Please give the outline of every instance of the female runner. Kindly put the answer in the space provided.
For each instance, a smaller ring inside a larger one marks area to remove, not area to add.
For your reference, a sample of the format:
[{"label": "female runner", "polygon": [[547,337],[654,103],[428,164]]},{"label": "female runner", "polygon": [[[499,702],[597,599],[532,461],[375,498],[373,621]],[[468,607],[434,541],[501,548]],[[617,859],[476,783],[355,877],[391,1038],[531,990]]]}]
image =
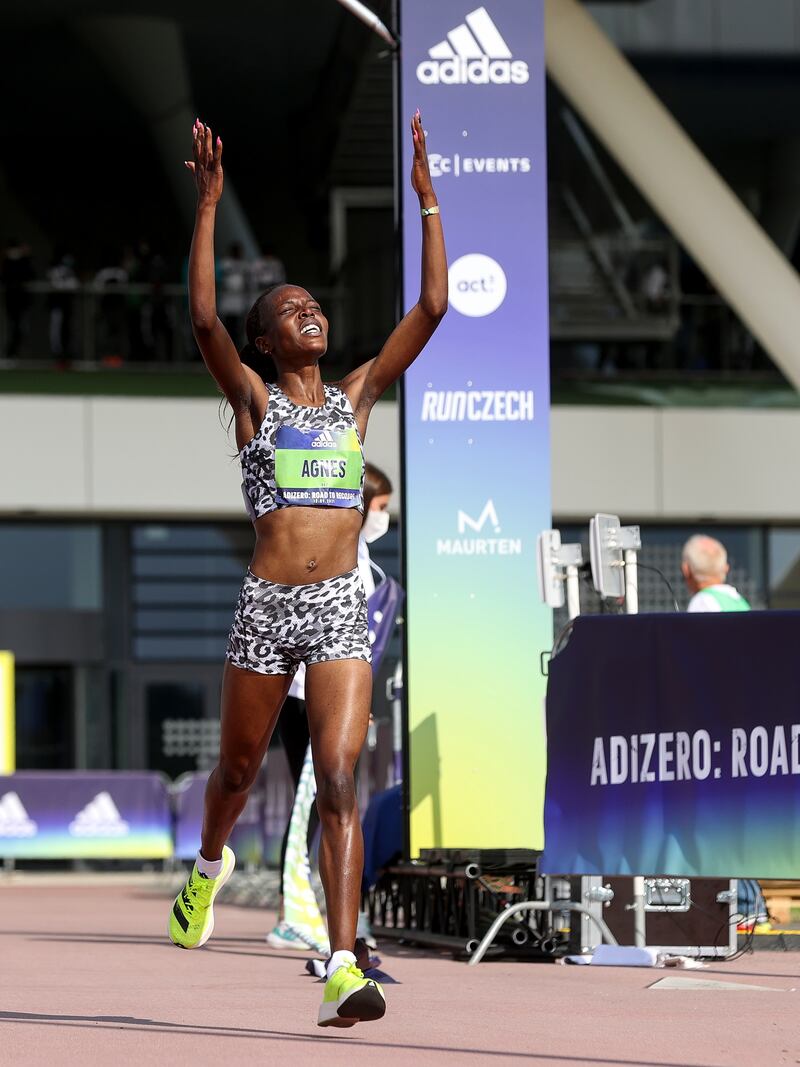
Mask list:
[{"label": "female runner", "polygon": [[214,227],[216,206],[223,191],[222,141],[198,120],[193,129],[193,160],[186,163],[197,185],[197,211],[189,263],[190,309],[193,331],[205,362],[233,409],[247,506],[257,532],[254,553],[242,587],[228,643],[221,698],[221,744],[219,762],[208,780],[201,845],[195,866],[170,915],[169,937],[183,949],[204,945],[213,932],[213,900],[234,869],[234,854],[225,844],[258,771],[298,663],[306,663],[306,698],[321,824],[320,871],[325,894],[331,955],[318,1025],[346,1026],[383,1016],[386,1002],[380,984],[365,978],[355,965],[354,947],[363,862],[363,843],[356,802],[354,767],[366,735],[371,699],[371,672],[365,594],[356,565],[363,509],[363,443],[372,406],[422,351],[447,310],[447,266],[442,227],[428,165],[424,132],[418,110],[411,122],[414,151],[411,180],[422,214],[422,267],[420,300],[399,323],[377,356],[335,384],[323,384],[318,363],[327,350],[328,323],[317,301],[303,288],[285,283],[261,294],[246,318],[249,357],[271,358],[277,369],[277,383],[267,386],[261,376],[245,365],[216,313],[214,271]]}]

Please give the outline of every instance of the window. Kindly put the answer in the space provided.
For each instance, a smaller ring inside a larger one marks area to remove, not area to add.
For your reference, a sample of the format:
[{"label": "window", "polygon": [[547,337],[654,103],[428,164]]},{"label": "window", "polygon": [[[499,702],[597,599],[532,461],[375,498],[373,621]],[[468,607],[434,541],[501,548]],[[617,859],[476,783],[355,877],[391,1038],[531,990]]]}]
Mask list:
[{"label": "window", "polygon": [[18,666],[15,675],[16,703],[16,758],[18,770],[53,770],[70,769],[74,766],[73,753],[73,701],[72,670],[61,667],[23,668]]},{"label": "window", "polygon": [[800,529],[772,529],[768,535],[768,559],[770,607],[777,609],[800,609]]},{"label": "window", "polygon": [[102,552],[101,529],[95,525],[36,523],[1,523],[0,528],[0,609],[29,609],[101,610],[103,593],[102,580]]},{"label": "window", "polygon": [[142,661],[221,661],[224,656],[227,635],[232,621],[238,594],[253,549],[253,531],[247,523],[210,525],[168,524],[135,525],[131,528],[133,621],[132,632],[133,658]]}]

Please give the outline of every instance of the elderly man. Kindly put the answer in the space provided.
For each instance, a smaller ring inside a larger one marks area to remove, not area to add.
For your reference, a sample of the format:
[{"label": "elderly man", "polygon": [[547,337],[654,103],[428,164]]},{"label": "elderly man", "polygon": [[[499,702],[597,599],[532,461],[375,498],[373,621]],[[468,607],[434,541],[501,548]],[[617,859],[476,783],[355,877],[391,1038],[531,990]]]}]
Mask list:
[{"label": "elderly man", "polygon": [[681,568],[687,587],[693,595],[687,608],[688,612],[738,612],[750,610],[750,605],[732,585],[726,583],[729,567],[726,549],[719,541],[711,537],[697,534],[691,537],[683,547]]}]

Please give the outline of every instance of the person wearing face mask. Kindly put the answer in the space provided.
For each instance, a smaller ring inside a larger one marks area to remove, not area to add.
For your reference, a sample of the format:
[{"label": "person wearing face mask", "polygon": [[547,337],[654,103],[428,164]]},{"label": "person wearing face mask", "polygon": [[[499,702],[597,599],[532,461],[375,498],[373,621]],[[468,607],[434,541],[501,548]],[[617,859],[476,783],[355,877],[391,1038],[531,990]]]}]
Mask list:
[{"label": "person wearing face mask", "polygon": [[[296,792],[295,808],[283,836],[280,857],[281,883],[277,925],[266,936],[267,943],[272,947],[302,951],[313,949],[324,955],[328,955],[317,910],[312,902],[305,922],[301,922],[293,915],[293,922],[288,922],[284,914],[285,901],[289,898],[291,912],[294,899],[306,898],[308,857],[319,823],[316,805],[313,801],[314,785],[312,772],[310,776],[310,792],[306,787],[304,767],[308,778],[310,770],[309,729],[305,706],[305,666],[301,663],[294,678],[278,722],[278,728]],[[369,546],[388,532],[390,521],[388,506],[393,488],[388,476],[373,464],[366,462],[364,484],[364,516],[358,542],[358,569],[368,600],[376,588],[375,576],[382,580],[386,575],[371,560]],[[297,847],[289,850],[290,831]]]}]

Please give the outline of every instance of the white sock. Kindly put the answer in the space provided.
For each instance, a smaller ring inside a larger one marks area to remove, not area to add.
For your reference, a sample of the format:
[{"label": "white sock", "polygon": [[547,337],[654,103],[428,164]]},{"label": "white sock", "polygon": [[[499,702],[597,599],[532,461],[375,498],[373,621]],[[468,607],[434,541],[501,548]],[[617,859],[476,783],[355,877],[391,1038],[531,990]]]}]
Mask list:
[{"label": "white sock", "polygon": [[346,950],[339,950],[333,953],[327,964],[326,970],[327,978],[330,979],[336,970],[341,967],[356,963],[356,957],[353,953]]},{"label": "white sock", "polygon": [[196,860],[196,865],[199,873],[210,879],[216,879],[221,874],[223,867],[223,858],[216,861],[210,861],[204,858],[198,850]]}]

